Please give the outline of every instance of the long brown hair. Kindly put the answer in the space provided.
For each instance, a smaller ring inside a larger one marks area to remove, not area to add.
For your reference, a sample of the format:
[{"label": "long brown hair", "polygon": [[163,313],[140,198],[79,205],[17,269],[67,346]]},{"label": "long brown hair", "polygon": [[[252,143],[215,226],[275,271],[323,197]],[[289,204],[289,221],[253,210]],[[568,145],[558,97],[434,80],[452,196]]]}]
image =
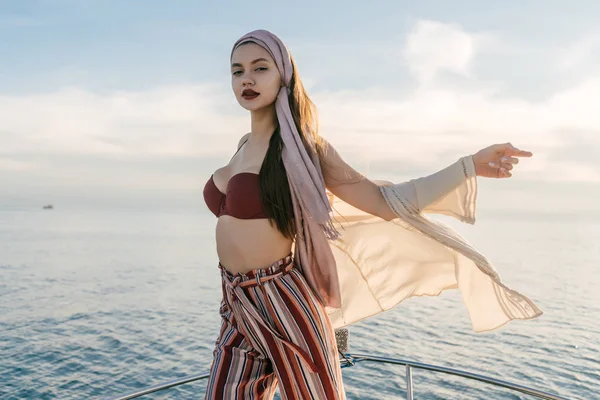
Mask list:
[{"label": "long brown hair", "polygon": [[[275,222],[277,228],[285,237],[293,240],[296,233],[296,226],[289,184],[281,155],[283,144],[278,125],[270,139],[269,146],[260,170],[259,177],[261,200],[267,217],[271,225]],[[323,142],[318,133],[318,115],[316,107],[308,96],[299,76],[294,59],[290,55],[293,71],[290,85],[291,91],[288,97],[292,115],[295,125],[305,147],[309,154],[316,151],[320,157],[323,153]],[[309,135],[315,144],[315,148],[311,148],[306,139]]]}]

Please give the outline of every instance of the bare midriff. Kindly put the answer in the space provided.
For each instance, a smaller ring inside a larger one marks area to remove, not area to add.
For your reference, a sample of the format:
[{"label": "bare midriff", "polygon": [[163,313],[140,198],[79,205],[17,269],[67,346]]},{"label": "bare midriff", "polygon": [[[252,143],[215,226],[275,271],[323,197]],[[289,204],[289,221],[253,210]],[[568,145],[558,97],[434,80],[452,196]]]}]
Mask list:
[{"label": "bare midriff", "polygon": [[230,273],[246,273],[253,269],[267,267],[274,262],[290,253],[292,248],[293,241],[283,236],[275,226],[271,227],[268,219],[240,219],[227,215],[223,215],[218,218],[216,229],[217,254],[220,262]]}]

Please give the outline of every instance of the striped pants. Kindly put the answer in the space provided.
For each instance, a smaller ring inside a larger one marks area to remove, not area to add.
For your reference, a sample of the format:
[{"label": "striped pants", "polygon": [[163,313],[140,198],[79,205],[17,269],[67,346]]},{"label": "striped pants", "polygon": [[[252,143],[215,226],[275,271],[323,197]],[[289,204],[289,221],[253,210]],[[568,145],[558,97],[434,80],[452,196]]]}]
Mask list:
[{"label": "striped pants", "polygon": [[278,383],[281,399],[340,400],[345,399],[340,365],[334,331],[327,313],[308,285],[299,269],[295,266],[292,253],[265,268],[253,270],[245,274],[230,274],[219,262],[222,278],[223,298],[220,309],[221,327],[214,351],[205,399],[216,400],[272,399]]}]

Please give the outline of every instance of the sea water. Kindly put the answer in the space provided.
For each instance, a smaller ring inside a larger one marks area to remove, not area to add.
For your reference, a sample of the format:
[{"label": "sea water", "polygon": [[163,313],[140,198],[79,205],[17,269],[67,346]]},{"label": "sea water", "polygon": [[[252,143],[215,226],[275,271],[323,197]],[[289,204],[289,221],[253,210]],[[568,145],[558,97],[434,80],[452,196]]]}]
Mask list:
[{"label": "sea water", "polygon": [[[56,206],[54,210],[7,206],[0,209],[0,399],[86,399],[117,395],[164,381],[208,371],[219,326],[218,304],[221,296],[214,238],[215,217],[202,207],[196,209],[86,208]],[[350,326],[350,352],[405,359],[461,369],[521,384],[575,399],[600,399],[600,220],[599,216],[574,217],[568,215],[491,213],[479,211],[477,223],[472,226],[444,217],[437,218],[453,226],[494,264],[505,283],[536,301],[545,314],[531,321],[514,321],[490,333],[474,334],[458,291],[450,290],[437,297],[410,298],[391,310]],[[404,367],[364,363],[342,370],[348,399],[392,399],[405,397]],[[525,399],[530,397],[476,382],[427,371],[415,370],[413,378],[416,399]],[[204,380],[143,397],[150,399],[199,399],[204,395]]]}]

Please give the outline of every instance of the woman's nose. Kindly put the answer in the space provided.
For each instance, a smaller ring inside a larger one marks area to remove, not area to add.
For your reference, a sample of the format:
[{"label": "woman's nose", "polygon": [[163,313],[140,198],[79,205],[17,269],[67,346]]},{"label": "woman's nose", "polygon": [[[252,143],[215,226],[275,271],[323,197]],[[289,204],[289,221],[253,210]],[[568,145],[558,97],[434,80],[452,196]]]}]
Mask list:
[{"label": "woman's nose", "polygon": [[245,86],[253,84],[255,82],[247,76],[242,79],[242,85]]}]

